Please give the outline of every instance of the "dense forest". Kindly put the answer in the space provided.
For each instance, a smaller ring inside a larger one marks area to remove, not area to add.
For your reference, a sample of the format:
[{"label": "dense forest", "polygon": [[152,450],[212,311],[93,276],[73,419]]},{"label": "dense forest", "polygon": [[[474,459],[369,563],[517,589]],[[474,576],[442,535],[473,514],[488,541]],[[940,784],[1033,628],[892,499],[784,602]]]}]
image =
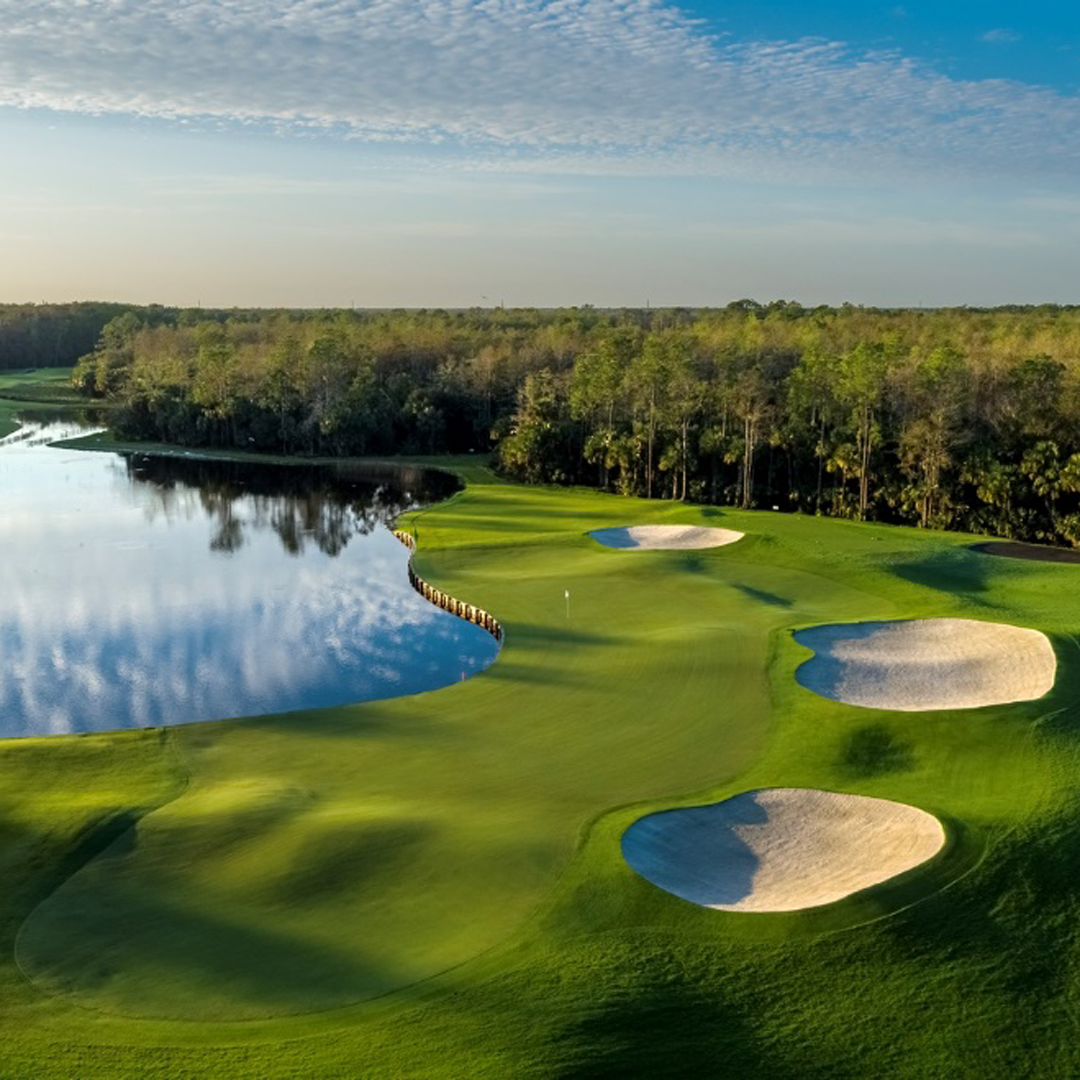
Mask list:
[{"label": "dense forest", "polygon": [[128,304],[84,302],[84,303],[0,305],[0,370],[71,366],[80,357],[93,349],[105,325],[119,315],[131,309]]},{"label": "dense forest", "polygon": [[505,473],[532,482],[587,484],[626,493],[908,523],[1080,546],[1080,308],[1057,306],[927,310],[803,307],[795,303],[745,301],[721,309],[603,310],[594,309],[347,312],[235,312],[204,319],[197,313],[128,311],[106,324],[95,349],[76,366],[74,384],[84,394],[116,401],[115,426],[121,437],[314,455],[495,451]]},{"label": "dense forest", "polygon": [[105,326],[118,317],[130,312],[140,325],[189,325],[199,322],[259,318],[264,312],[233,309],[179,309],[157,305],[141,306],[111,302],[0,304],[0,371],[55,367],[70,367],[81,357],[93,350]]}]

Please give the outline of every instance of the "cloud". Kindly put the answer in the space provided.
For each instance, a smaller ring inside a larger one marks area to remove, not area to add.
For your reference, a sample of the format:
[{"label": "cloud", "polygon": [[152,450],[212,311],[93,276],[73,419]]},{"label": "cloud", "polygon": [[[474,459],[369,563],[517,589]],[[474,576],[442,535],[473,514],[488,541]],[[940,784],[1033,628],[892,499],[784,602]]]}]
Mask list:
[{"label": "cloud", "polygon": [[944,247],[1013,252],[1024,249],[1045,249],[1052,246],[1051,238],[1038,230],[989,224],[985,225],[949,220],[908,217],[872,217],[855,220],[833,217],[811,217],[802,220],[741,226],[725,225],[707,226],[697,230],[719,238],[738,238],[746,242],[777,240],[793,246],[802,245],[821,250],[839,245],[886,248],[893,251],[908,248],[940,248]]},{"label": "cloud", "polygon": [[986,31],[981,37],[981,40],[986,43],[995,44],[1003,44],[1019,42],[1022,38],[1022,35],[1012,30],[1001,28],[997,28]]},{"label": "cloud", "polygon": [[1080,198],[1053,196],[1033,196],[1018,200],[1020,206],[1065,216],[1080,216]]},{"label": "cloud", "polygon": [[555,155],[568,167],[682,171],[758,176],[782,169],[797,175],[909,176],[923,170],[1075,177],[1080,159],[1080,99],[1001,80],[957,81],[895,54],[864,54],[827,40],[752,42],[709,36],[699,23],[656,0],[343,0],[0,0],[0,106],[233,123],[267,123],[289,130],[313,129],[371,142],[394,140],[441,147],[512,163],[518,154],[535,165]]}]

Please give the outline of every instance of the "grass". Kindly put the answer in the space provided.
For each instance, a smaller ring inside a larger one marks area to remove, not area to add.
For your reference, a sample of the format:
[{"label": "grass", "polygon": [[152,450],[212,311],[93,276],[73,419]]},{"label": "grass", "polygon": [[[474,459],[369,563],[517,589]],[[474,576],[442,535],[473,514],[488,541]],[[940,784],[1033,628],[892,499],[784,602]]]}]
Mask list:
[{"label": "grass", "polygon": [[[482,675],[438,692],[339,709],[143,732],[0,743],[0,936],[0,1074],[6,1076],[773,1076],[1071,1076],[1080,1071],[1075,1011],[1080,1004],[1080,916],[1077,695],[1080,687],[1077,568],[991,558],[964,550],[965,537],[766,513],[746,513],[499,483],[470,459],[467,490],[405,522],[419,536],[418,572],[496,614],[508,629],[503,655]],[[811,786],[898,799],[941,815],[952,839],[943,857],[894,883],[811,913],[764,916],[711,912],[672,898],[633,875],[619,856],[620,833],[642,813],[774,785]],[[1041,627],[1053,636],[1060,660],[1058,687],[1042,702],[949,713],[895,714],[830,703],[796,686],[792,673],[806,654],[789,631],[824,621],[956,614]],[[703,552],[624,552],[602,549],[585,535],[589,528],[673,521],[738,528],[749,535],[736,546]]]},{"label": "grass", "polygon": [[17,416],[64,408],[85,406],[85,400],[79,397],[70,386],[71,367],[22,371],[0,371],[0,439],[17,429],[18,425]]}]

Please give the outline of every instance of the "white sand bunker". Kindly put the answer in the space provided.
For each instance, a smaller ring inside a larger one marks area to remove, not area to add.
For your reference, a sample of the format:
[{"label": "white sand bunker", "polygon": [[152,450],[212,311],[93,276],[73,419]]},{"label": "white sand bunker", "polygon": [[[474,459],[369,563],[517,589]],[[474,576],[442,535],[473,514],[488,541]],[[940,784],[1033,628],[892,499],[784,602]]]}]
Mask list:
[{"label": "white sand bunker", "polygon": [[818,654],[798,667],[796,678],[801,685],[825,697],[853,705],[901,711],[971,708],[1040,698],[1053,687],[1057,659],[1048,638],[1039,631],[1002,624],[951,618],[822,626],[796,632],[795,639]]},{"label": "white sand bunker", "polygon": [[655,885],[693,903],[725,911],[746,912],[794,911],[831,903],[918,866],[934,856],[945,844],[945,831],[936,817],[916,808],[888,800],[808,789],[774,788],[746,792],[716,804],[651,814],[637,821],[622,835],[623,856],[632,869]]},{"label": "white sand bunker", "polygon": [[600,543],[611,548],[650,550],[681,550],[713,548],[733,543],[744,537],[743,533],[728,529],[685,525],[646,525],[594,530],[589,534]]}]

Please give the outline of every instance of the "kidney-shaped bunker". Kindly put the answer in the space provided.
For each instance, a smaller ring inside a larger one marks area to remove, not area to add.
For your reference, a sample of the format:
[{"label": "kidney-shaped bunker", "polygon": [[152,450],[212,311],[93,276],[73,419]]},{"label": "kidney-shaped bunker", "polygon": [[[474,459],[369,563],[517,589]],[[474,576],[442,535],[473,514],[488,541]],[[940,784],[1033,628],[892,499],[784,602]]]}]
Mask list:
[{"label": "kidney-shaped bunker", "polygon": [[746,792],[715,804],[653,813],[637,821],[622,835],[622,854],[631,868],[652,883],[681,898],[703,906],[734,912],[774,912],[799,910],[831,903],[916,867],[933,857],[945,843],[945,832],[939,820],[922,810],[889,800],[810,789],[772,788]]},{"label": "kidney-shaped bunker", "polygon": [[818,654],[798,667],[796,679],[802,686],[823,696],[852,705],[900,711],[970,708],[1037,699],[1053,688],[1057,659],[1047,636],[1036,630],[974,620],[944,618],[932,619],[829,625],[798,631],[794,639]]},{"label": "kidney-shaped bunker", "polygon": [[743,538],[743,533],[723,528],[683,525],[640,525],[634,526],[593,530],[590,535],[604,546],[621,549],[656,550],[679,550],[702,549],[723,546]]}]

